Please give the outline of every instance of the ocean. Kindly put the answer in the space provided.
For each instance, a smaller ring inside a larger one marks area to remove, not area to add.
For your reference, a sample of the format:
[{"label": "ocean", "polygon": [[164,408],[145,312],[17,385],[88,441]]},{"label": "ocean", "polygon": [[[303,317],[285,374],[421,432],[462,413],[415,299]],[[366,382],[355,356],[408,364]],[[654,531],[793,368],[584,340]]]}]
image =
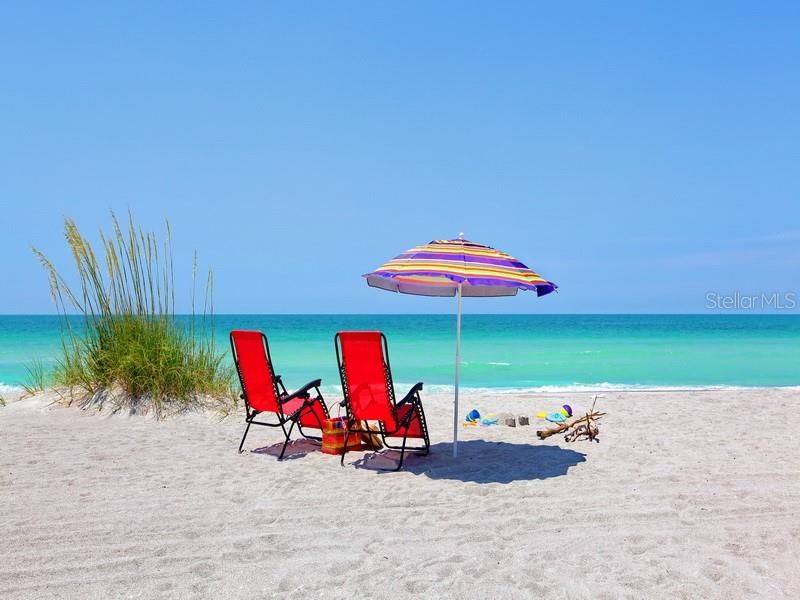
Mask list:
[{"label": "ocean", "polygon": [[[461,383],[465,388],[552,391],[629,389],[788,386],[800,386],[800,315],[467,315],[463,319]],[[219,350],[230,357],[227,335],[231,329],[259,329],[267,334],[275,367],[290,388],[321,376],[325,388],[331,389],[339,384],[332,336],[339,330],[381,330],[387,335],[394,379],[402,385],[423,381],[430,390],[453,385],[455,317],[451,315],[215,315],[215,337]],[[53,366],[59,353],[59,318],[55,316],[0,316],[0,391],[24,383],[27,364],[36,359]]]}]

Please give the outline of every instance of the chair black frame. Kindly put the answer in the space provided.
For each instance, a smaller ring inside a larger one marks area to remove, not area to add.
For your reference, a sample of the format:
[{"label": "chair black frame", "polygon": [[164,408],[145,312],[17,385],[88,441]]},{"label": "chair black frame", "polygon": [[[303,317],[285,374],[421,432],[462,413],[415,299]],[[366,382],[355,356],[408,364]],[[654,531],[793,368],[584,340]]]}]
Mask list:
[{"label": "chair black frame", "polygon": [[[278,418],[276,423],[255,420],[256,416],[265,411],[257,411],[250,405],[233,338],[234,330],[229,335],[230,344],[234,361],[242,390],[240,396],[245,402],[246,415],[245,420],[247,425],[241,440],[238,451],[242,454],[242,448],[252,424],[270,427],[280,427],[286,437],[278,460],[282,460],[289,442],[293,428],[297,425],[299,432],[304,438],[321,442],[321,437],[309,435],[304,431],[300,421],[300,416],[303,411],[313,406],[315,402],[319,401],[326,419],[329,418],[329,412],[320,389],[321,379],[315,379],[289,395],[280,375],[275,375],[267,338],[263,332],[259,332],[262,338],[268,368],[272,378],[275,394],[281,409],[283,404],[297,398],[305,398],[304,402],[290,414],[279,412],[275,413]],[[317,414],[312,412],[322,431],[323,425]],[[311,389],[316,390],[316,397],[312,397],[310,393]],[[285,428],[288,423],[290,428]]]},{"label": "chair black frame", "polygon": [[[383,361],[385,381],[389,398],[396,415],[398,407],[409,404],[413,406],[402,419],[395,419],[396,427],[389,431],[383,421],[378,421],[380,434],[385,447],[395,450],[401,450],[400,458],[397,468],[380,470],[399,471],[402,467],[406,451],[414,452],[421,456],[428,455],[430,448],[430,441],[420,393],[423,388],[423,383],[419,382],[414,385],[400,402],[396,402],[390,363],[387,338],[384,334],[380,333],[383,350]],[[343,450],[339,464],[344,465],[344,461],[347,450],[347,442],[350,433],[369,434],[375,434],[375,430],[360,428],[356,419],[352,415],[349,400],[349,391],[347,383],[342,355],[340,334],[338,332],[334,337],[335,346],[344,399],[340,404],[346,409],[347,423]],[[418,414],[424,442],[423,446],[407,446],[408,431],[407,427],[411,422],[415,414]],[[402,444],[399,446],[388,443],[387,437],[400,437],[395,434],[405,429],[405,433],[402,437]]]}]

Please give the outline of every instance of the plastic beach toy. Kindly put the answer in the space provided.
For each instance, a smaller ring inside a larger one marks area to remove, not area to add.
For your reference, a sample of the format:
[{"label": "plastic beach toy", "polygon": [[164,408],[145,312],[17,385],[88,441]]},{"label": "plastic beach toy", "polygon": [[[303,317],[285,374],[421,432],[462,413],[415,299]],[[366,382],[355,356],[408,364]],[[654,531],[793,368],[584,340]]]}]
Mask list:
[{"label": "plastic beach toy", "polygon": [[481,426],[489,426],[498,424],[498,419],[495,413],[489,413],[484,418],[480,420]]},{"label": "plastic beach toy", "polygon": [[573,415],[573,410],[570,405],[564,404],[558,411],[549,413],[546,411],[541,411],[536,414],[536,417],[540,419],[544,419],[552,422],[561,423]]},{"label": "plastic beach toy", "polygon": [[480,413],[477,410],[473,409],[466,415],[465,420],[466,422],[473,423],[479,421],[481,417]]}]

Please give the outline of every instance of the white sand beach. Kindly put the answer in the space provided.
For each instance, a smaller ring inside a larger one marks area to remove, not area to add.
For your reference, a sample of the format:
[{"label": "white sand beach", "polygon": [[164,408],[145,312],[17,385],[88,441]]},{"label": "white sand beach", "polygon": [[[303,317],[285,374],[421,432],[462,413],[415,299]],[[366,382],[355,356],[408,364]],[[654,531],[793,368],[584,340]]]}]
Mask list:
[{"label": "white sand beach", "polygon": [[[157,421],[148,416],[107,415],[48,405],[48,395],[19,400],[0,408],[0,596],[4,598],[462,598],[796,598],[800,594],[800,391],[774,389],[718,392],[608,393],[597,404],[609,414],[601,423],[601,443],[565,443],[561,435],[539,442],[532,427],[463,428],[459,459],[451,458],[451,398],[439,395],[423,395],[434,445],[430,457],[410,457],[403,471],[389,474],[371,469],[386,459],[359,461],[367,454],[349,454],[346,468],[308,443],[293,444],[291,458],[278,463],[273,455],[280,433],[262,428],[251,432],[243,455],[235,452],[243,429],[241,414],[221,420],[213,414],[194,414]],[[586,409],[591,395],[484,396],[467,393],[461,407],[529,414],[565,403]]]}]

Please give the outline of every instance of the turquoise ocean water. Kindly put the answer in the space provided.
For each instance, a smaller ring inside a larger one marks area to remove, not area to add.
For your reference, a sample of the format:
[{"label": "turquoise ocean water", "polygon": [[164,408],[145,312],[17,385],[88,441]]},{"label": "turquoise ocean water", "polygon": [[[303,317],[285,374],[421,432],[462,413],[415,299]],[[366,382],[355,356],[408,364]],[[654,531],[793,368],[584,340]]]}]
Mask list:
[{"label": "turquoise ocean water", "polygon": [[[462,385],[471,388],[581,389],[740,386],[800,386],[800,315],[465,315],[463,320]],[[449,315],[216,315],[215,333],[220,349],[229,356],[227,332],[233,328],[260,329],[267,333],[275,366],[291,388],[319,376],[326,387],[339,384],[332,337],[337,330],[382,330],[388,337],[395,381],[406,383],[423,381],[429,386],[451,385],[454,371],[454,317]],[[18,386],[25,379],[25,365],[35,358],[53,365],[59,350],[58,318],[54,316],[0,316],[0,386]]]}]

